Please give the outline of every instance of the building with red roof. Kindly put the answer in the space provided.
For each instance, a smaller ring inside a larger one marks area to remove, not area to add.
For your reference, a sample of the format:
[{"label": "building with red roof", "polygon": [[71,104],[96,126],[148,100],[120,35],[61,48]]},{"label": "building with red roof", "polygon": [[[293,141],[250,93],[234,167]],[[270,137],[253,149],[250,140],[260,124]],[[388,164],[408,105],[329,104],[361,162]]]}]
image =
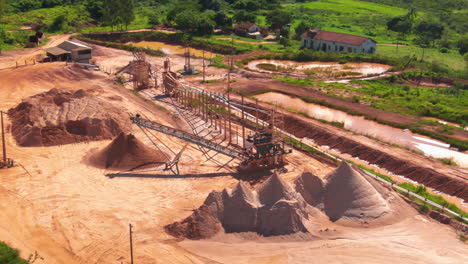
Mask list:
[{"label": "building with red roof", "polygon": [[309,29],[301,35],[301,48],[307,48],[329,52],[339,52],[370,53],[372,54],[376,52],[376,42],[371,38],[347,34],[319,30],[317,29]]}]

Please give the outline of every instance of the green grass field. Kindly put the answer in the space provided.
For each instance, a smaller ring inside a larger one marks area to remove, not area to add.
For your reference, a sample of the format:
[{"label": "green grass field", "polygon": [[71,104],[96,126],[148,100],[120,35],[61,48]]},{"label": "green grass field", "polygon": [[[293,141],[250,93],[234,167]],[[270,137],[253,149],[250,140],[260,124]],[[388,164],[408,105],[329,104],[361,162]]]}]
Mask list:
[{"label": "green grass field", "polygon": [[[234,44],[235,48],[246,52],[256,50],[264,50],[277,52],[292,51],[297,51],[300,45],[300,41],[291,41],[291,47],[285,47],[277,43],[279,42],[274,42],[266,44],[258,44],[242,43],[234,41],[233,43],[229,40],[219,38],[231,38],[231,35],[212,35],[214,36],[198,37],[194,37],[194,39],[205,40],[215,44],[229,45]],[[246,38],[236,36],[232,36],[236,39],[241,40],[248,42],[252,42],[263,41],[261,40],[257,40]]]},{"label": "green grass field", "polygon": [[322,10],[328,10],[337,11],[345,13],[364,14],[374,15],[379,14],[385,14],[393,16],[397,16],[406,14],[407,10],[402,8],[389,6],[380,4],[362,1],[350,0],[321,0],[321,1],[302,3],[297,4],[288,6],[302,6],[308,8]]},{"label": "green grass field", "polygon": [[[320,27],[323,30],[364,36],[372,38],[378,42],[385,43],[393,43],[397,37],[397,33],[386,30],[386,23],[390,18],[406,14],[409,10],[402,8],[378,4],[369,2],[352,0],[334,0],[332,1],[323,0],[319,1],[285,5],[286,8],[298,14],[295,18],[292,24],[293,29],[303,20],[307,21],[316,27]],[[421,12],[419,15],[423,15]]]},{"label": "green grass field", "polygon": [[[459,54],[457,50],[449,50],[448,53],[441,53],[438,49],[430,48],[426,48],[424,51],[424,60],[429,61],[433,61],[444,64],[453,69],[463,71],[461,70],[466,70],[467,66],[463,56]],[[377,49],[377,53],[387,56],[395,56],[400,57],[417,55],[415,56],[420,60],[423,56],[423,49],[418,47],[412,46],[397,46],[399,47],[393,46],[378,45]]]}]

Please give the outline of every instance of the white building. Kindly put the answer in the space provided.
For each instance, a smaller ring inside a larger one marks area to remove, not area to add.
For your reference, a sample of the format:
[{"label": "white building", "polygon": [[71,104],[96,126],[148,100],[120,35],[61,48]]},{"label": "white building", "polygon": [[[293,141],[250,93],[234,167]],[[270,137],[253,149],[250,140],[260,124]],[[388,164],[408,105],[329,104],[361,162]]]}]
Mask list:
[{"label": "white building", "polygon": [[301,48],[310,48],[316,50],[320,50],[328,52],[339,52],[370,53],[372,54],[376,52],[376,42],[372,39],[365,37],[347,34],[331,32],[313,29],[310,29],[301,35]]}]

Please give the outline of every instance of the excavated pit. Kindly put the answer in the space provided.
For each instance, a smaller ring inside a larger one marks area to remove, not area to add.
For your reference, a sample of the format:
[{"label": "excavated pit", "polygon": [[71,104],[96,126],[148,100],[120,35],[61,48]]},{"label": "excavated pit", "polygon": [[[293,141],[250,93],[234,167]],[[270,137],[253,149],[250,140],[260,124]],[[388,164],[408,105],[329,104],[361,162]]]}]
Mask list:
[{"label": "excavated pit", "polygon": [[12,121],[12,134],[20,146],[30,147],[33,146],[50,146],[67,144],[86,141],[97,140],[110,139],[118,135],[122,132],[130,132],[131,123],[127,114],[120,108],[83,90],[67,91],[55,89],[32,96],[25,99],[17,106],[9,110],[8,113]]},{"label": "excavated pit", "polygon": [[[242,181],[232,190],[226,189],[220,192],[213,191],[208,196],[203,205],[187,218],[180,222],[176,222],[165,227],[168,233],[177,237],[185,237],[191,239],[202,239],[211,237],[223,230],[227,233],[255,232],[263,236],[271,236],[286,235],[300,232],[315,233],[322,227],[326,227],[336,224],[350,225],[348,224],[361,225],[364,221],[367,225],[375,220],[379,224],[388,224],[396,219],[386,217],[393,214],[397,207],[406,206],[402,200],[394,194],[366,177],[356,169],[344,162],[327,177],[325,182],[312,174],[307,172],[297,177],[292,187],[275,174],[268,179],[259,187],[258,191],[252,190]],[[400,218],[404,217],[404,213],[397,213]],[[402,211],[408,211],[407,207]]]}]

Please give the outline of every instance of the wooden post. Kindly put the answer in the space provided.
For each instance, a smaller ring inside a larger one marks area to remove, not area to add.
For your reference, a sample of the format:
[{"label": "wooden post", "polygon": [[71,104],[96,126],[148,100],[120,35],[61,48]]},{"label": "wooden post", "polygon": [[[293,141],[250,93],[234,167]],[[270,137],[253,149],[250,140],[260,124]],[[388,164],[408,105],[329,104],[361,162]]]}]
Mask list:
[{"label": "wooden post", "polygon": [[255,113],[256,121],[255,131],[257,134],[258,130],[258,100],[256,97],[256,111]]},{"label": "wooden post", "polygon": [[229,130],[229,144],[233,143],[232,142],[232,130],[231,117],[231,113],[230,98],[230,94],[228,90],[228,114]]},{"label": "wooden post", "polygon": [[227,121],[226,108],[224,104],[223,105],[223,112],[222,117],[223,115],[224,129],[224,140],[226,140],[227,136]]},{"label": "wooden post", "polygon": [[207,117],[207,112],[206,97],[205,92],[203,89],[202,96],[202,107],[203,105],[202,114],[203,118],[205,121],[206,123]]},{"label": "wooden post", "polygon": [[3,115],[3,111],[0,111],[1,121],[1,125],[2,139],[2,143],[3,159],[4,165],[6,165],[7,158],[6,153],[6,146],[5,137],[4,128]]},{"label": "wooden post", "polygon": [[132,233],[132,226],[133,225],[129,224],[129,231],[130,247],[130,260],[131,262],[129,263],[133,264],[134,263],[133,260],[133,248]]},{"label": "wooden post", "polygon": [[229,67],[227,79],[227,91],[229,94],[230,90],[230,82],[231,66],[231,62],[232,58],[230,57],[228,60],[228,65]]},{"label": "wooden post", "polygon": [[201,99],[202,101],[201,93],[197,93],[198,95],[198,115],[200,115],[202,111],[202,108],[203,106],[201,102],[202,102]]},{"label": "wooden post", "polygon": [[241,108],[242,112],[242,121],[241,119],[242,125],[242,134],[243,148],[245,148],[245,128],[244,111],[244,97],[242,94],[241,98],[242,110]]},{"label": "wooden post", "polygon": [[205,82],[205,52],[203,49],[203,62],[202,60],[203,64],[203,82]]}]

